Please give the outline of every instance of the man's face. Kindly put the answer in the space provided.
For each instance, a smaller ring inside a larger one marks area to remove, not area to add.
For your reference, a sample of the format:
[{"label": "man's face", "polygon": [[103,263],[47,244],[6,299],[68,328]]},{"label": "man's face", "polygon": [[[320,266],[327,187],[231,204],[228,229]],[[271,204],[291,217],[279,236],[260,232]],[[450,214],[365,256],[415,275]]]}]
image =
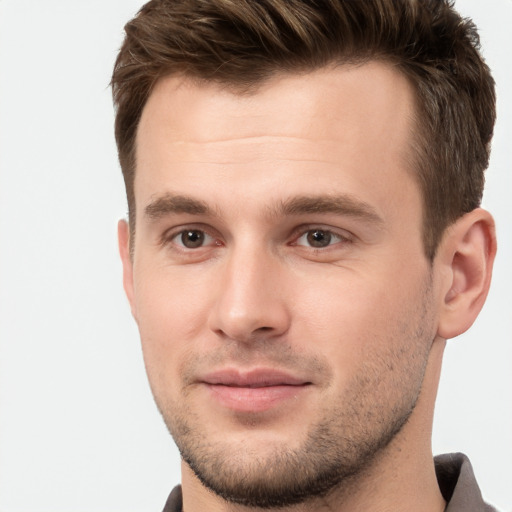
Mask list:
[{"label": "man's face", "polygon": [[140,331],[146,367],[157,404],[186,461],[203,483],[228,500],[262,506],[293,503],[322,493],[368,465],[388,445],[415,409],[436,327],[431,268],[424,255],[421,229],[422,219],[421,196],[408,159],[413,127],[413,93],[406,79],[385,64],[371,63],[362,66],[324,69],[304,76],[277,76],[252,94],[239,95],[212,84],[198,84],[176,76],[160,80],[148,101],[138,129],[135,197],[137,206],[133,271],[127,269],[125,284]]}]

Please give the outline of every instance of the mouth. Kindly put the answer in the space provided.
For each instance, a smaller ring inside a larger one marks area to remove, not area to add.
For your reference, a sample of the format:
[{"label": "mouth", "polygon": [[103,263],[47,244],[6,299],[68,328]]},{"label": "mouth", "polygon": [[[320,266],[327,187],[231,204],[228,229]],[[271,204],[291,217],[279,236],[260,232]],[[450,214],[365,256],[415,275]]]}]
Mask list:
[{"label": "mouth", "polygon": [[248,371],[241,371],[234,369],[225,369],[205,375],[200,381],[209,391],[213,399],[221,406],[238,412],[262,412],[287,402],[295,400],[312,385],[312,382],[285,372],[272,369],[255,369]]}]

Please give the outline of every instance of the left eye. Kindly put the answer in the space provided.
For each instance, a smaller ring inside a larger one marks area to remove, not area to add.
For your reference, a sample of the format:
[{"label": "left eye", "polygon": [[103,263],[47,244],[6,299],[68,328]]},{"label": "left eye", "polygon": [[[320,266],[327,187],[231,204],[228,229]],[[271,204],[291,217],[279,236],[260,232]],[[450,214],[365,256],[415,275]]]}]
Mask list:
[{"label": "left eye", "polygon": [[327,230],[316,228],[308,231],[298,238],[296,244],[303,246],[309,246],[315,248],[324,248],[344,240],[342,236],[334,234],[333,232]]},{"label": "left eye", "polygon": [[185,248],[190,249],[196,249],[213,242],[213,238],[202,230],[193,229],[189,229],[181,232],[174,236],[174,242],[178,245]]}]

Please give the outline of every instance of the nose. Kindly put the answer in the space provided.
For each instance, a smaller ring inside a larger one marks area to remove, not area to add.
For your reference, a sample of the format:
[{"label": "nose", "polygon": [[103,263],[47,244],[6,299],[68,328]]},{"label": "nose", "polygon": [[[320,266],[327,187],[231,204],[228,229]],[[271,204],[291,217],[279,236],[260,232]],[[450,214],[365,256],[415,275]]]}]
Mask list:
[{"label": "nose", "polygon": [[286,272],[279,258],[263,251],[247,250],[234,250],[224,262],[217,276],[216,296],[209,315],[209,328],[219,336],[239,342],[248,343],[258,340],[267,340],[282,336],[289,328],[291,320],[288,301],[285,290]]}]

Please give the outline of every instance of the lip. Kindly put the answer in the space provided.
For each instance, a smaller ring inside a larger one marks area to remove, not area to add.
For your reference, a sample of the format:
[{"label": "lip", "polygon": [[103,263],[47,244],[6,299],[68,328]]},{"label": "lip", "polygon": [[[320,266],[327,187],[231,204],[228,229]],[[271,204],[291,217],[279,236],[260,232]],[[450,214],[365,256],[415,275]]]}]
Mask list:
[{"label": "lip", "polygon": [[247,371],[242,371],[235,369],[225,369],[210,373],[201,378],[200,382],[207,387],[212,397],[222,406],[237,412],[262,412],[295,399],[307,389],[312,383],[304,379],[279,370],[260,368]]}]

